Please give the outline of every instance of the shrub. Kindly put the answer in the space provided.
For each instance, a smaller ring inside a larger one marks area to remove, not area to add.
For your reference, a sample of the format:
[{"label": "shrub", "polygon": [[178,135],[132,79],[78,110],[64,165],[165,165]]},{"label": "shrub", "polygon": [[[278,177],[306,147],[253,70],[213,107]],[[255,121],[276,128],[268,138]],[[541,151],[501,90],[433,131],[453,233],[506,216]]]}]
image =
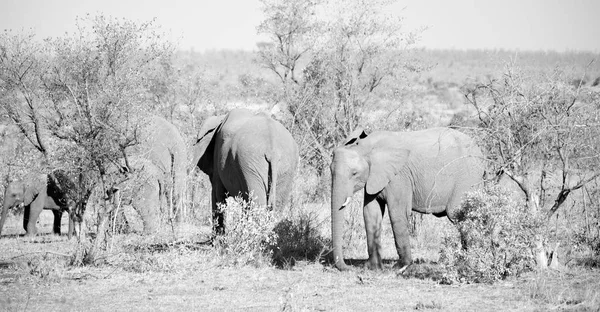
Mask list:
[{"label": "shrub", "polygon": [[295,265],[296,261],[318,261],[327,250],[329,245],[329,239],[323,238],[320,233],[319,229],[320,225],[315,216],[308,213],[304,213],[297,216],[289,216],[278,222],[274,229],[276,236],[274,243],[269,246],[273,254],[273,263],[279,267],[288,268]]},{"label": "shrub", "polygon": [[229,197],[225,203],[217,207],[224,213],[225,219],[226,234],[215,237],[215,246],[222,256],[223,255],[226,261],[234,265],[260,264],[264,261],[271,255],[271,250],[267,247],[276,240],[276,234],[272,231],[275,225],[276,219],[274,215],[268,208],[255,203],[251,200],[247,202],[240,197]]},{"label": "shrub", "polygon": [[524,205],[517,202],[511,197],[509,191],[497,186],[493,186],[467,193],[460,209],[457,214],[455,223],[458,231],[458,236],[447,235],[444,239],[440,260],[447,270],[447,282],[463,281],[470,282],[491,282],[511,276],[516,276],[535,267],[534,249],[535,239],[540,233],[543,223],[542,218],[525,211]]}]

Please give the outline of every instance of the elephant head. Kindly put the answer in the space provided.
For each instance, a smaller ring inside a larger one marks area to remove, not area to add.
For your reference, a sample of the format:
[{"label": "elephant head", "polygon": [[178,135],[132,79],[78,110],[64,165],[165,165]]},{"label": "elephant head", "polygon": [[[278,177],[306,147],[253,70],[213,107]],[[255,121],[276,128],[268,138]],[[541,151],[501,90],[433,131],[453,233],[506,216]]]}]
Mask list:
[{"label": "elephant head", "polygon": [[3,205],[0,220],[0,234],[1,234],[9,209],[23,206],[24,202],[25,189],[25,185],[21,182],[12,182],[7,185],[4,194],[3,201]]},{"label": "elephant head", "polygon": [[382,191],[390,181],[401,169],[408,157],[410,151],[391,145],[378,144],[374,145],[359,140],[367,138],[367,133],[361,129],[352,133],[347,139],[344,146],[336,148],[333,153],[332,163],[330,167],[332,175],[331,215],[332,219],[332,236],[334,263],[341,270],[348,269],[343,260],[342,241],[344,214],[343,210],[350,201],[355,192],[364,189],[366,194],[375,195]]}]

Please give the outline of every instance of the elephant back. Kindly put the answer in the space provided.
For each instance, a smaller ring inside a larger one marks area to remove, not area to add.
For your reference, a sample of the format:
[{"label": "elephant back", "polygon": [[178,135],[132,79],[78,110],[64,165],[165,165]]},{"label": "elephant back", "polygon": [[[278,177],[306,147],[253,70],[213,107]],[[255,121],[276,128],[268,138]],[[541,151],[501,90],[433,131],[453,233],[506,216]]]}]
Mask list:
[{"label": "elephant back", "polygon": [[137,155],[146,158],[152,162],[165,173],[173,173],[183,179],[185,178],[185,166],[187,161],[186,148],[185,142],[178,129],[172,124],[162,117],[154,116],[148,120],[146,124],[140,129],[140,143]]}]

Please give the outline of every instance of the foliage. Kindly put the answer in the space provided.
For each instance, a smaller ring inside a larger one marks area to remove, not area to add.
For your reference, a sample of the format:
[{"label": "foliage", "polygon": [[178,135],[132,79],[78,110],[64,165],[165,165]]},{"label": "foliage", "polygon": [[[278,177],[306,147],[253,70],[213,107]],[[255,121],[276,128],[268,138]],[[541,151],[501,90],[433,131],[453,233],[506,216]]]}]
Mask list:
[{"label": "foliage", "polygon": [[374,102],[373,93],[385,79],[402,78],[407,68],[403,52],[414,43],[417,37],[414,33],[404,31],[401,19],[388,15],[386,9],[394,2],[377,0],[349,2],[331,0],[313,1],[283,0],[264,0],[265,19],[258,28],[259,33],[267,35],[271,41],[259,46],[259,63],[277,75],[283,87],[283,93],[280,98],[286,104],[293,118],[287,126],[301,145],[302,157],[322,175],[330,163],[330,152],[337,144],[359,125],[367,106]]},{"label": "foliage", "polygon": [[0,36],[0,103],[3,111],[19,130],[26,140],[46,158],[48,153],[47,138],[43,138],[43,128],[42,124],[45,93],[43,87],[43,74],[47,69],[46,47],[36,41],[33,34],[29,33],[13,35],[10,31],[6,30]]},{"label": "foliage", "polygon": [[[600,92],[594,88],[584,87],[583,82],[573,86],[572,81],[563,71],[557,69],[541,77],[529,74],[519,68],[514,64],[510,64],[501,79],[492,79],[487,83],[478,83],[467,91],[466,96],[468,102],[476,109],[479,120],[479,127],[475,133],[485,151],[490,162],[491,171],[495,173],[497,181],[504,176],[511,180],[522,194],[529,212],[533,215],[544,213],[547,223],[576,191],[580,191],[600,176],[599,168],[600,164],[600,111],[599,106]],[[545,238],[537,237],[536,260],[539,268],[545,268],[548,263],[546,248],[542,242]],[[556,234],[556,240],[560,241],[561,236]]]},{"label": "foliage", "polygon": [[272,252],[273,261],[276,266],[286,268],[294,266],[297,261],[306,261],[315,262],[319,260],[328,248],[330,239],[322,237],[320,233],[320,225],[315,215],[303,212],[298,215],[294,216],[290,215],[284,218],[276,224],[273,230],[276,238],[269,247]]},{"label": "foliage", "polygon": [[563,204],[572,191],[579,189],[599,176],[600,146],[598,140],[600,132],[598,99],[600,95],[596,90],[571,85],[564,73],[558,70],[540,80],[528,77],[514,65],[508,67],[502,79],[498,80],[493,79],[488,83],[478,84],[467,92],[467,99],[477,110],[480,121],[480,127],[477,133],[491,163],[494,172],[507,175],[523,191],[528,207],[535,210],[539,208],[544,209],[549,218]]},{"label": "foliage", "polygon": [[239,197],[228,197],[225,204],[220,204],[218,208],[224,213],[225,218],[225,234],[216,236],[215,241],[216,248],[223,256],[225,261],[233,265],[262,264],[265,259],[270,256],[271,251],[268,247],[271,243],[275,242],[277,238],[276,233],[273,231],[276,221],[274,214],[265,206],[260,205],[251,200],[247,202]]},{"label": "foliage", "polygon": [[600,297],[596,291],[598,284],[598,278],[594,277],[595,271],[584,268],[577,268],[570,271],[568,275],[575,278],[571,280],[562,274],[554,274],[550,272],[541,272],[535,275],[527,284],[526,292],[530,298],[538,302],[543,302],[556,309],[564,310],[589,311],[597,310],[600,305]]},{"label": "foliage", "polygon": [[535,238],[543,228],[543,222],[540,216],[533,216],[524,209],[523,205],[511,198],[508,191],[498,186],[495,186],[467,193],[460,209],[457,213],[455,223],[459,233],[458,237],[449,236],[445,237],[440,259],[448,271],[449,280],[475,282],[493,282],[511,276],[515,276],[532,269],[535,263],[533,250],[535,246]]},{"label": "foliage", "polygon": [[[108,17],[87,15],[77,21],[77,32],[39,42],[31,35],[5,33],[0,38],[1,53],[0,62],[0,97],[3,110],[33,146],[42,153],[48,169],[60,168],[79,177],[77,183],[82,190],[76,212],[80,218],[92,189],[98,186],[103,190],[100,194],[109,194],[116,184],[128,177],[116,174],[121,166],[129,167],[128,158],[128,148],[138,143],[138,131],[145,116],[154,111],[148,104],[148,91],[155,77],[164,69],[163,63],[170,62],[173,47],[161,37],[153,22],[140,23]],[[102,220],[98,230],[97,243],[104,243],[104,228],[107,220]],[[112,207],[107,200],[100,211],[100,217],[106,219]],[[93,252],[100,245],[94,244]]]}]

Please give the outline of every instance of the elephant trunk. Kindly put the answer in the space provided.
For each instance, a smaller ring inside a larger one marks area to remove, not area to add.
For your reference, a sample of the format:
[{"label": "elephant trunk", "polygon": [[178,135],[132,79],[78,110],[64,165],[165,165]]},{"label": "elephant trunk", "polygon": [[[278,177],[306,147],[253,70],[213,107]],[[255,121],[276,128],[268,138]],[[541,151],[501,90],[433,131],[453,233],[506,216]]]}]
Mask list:
[{"label": "elephant trunk", "polygon": [[3,205],[0,220],[0,235],[1,235],[4,224],[6,220],[7,214],[9,210],[10,206],[7,201],[7,199],[6,194],[3,201]]},{"label": "elephant trunk", "polygon": [[334,173],[332,181],[331,211],[332,227],[332,239],[334,263],[337,268],[341,270],[347,270],[348,268],[344,261],[343,252],[343,235],[344,213],[343,209],[347,204],[349,197],[344,186],[343,183],[343,179],[336,178]]}]

